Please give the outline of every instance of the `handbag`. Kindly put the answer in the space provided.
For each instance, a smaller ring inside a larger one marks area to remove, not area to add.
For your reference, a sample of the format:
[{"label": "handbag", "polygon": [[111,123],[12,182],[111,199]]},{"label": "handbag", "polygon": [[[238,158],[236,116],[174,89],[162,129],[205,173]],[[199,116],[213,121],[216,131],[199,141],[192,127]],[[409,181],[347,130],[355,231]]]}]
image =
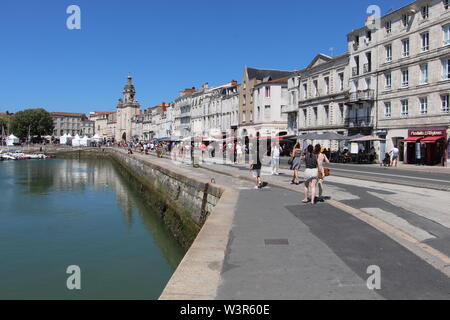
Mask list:
[{"label": "handbag", "polygon": [[292,166],[293,164],[293,158],[290,158],[288,161],[288,165]]}]

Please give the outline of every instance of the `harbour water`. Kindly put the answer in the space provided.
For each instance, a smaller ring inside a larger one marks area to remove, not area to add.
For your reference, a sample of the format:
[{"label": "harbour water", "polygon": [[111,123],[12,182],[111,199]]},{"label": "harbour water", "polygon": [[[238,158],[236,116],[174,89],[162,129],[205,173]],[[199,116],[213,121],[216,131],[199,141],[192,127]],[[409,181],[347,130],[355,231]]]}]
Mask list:
[{"label": "harbour water", "polygon": [[[52,159],[48,160],[0,161],[0,299],[157,299],[181,260],[185,252],[171,236],[154,211],[140,198],[139,194],[122,175],[112,161],[104,159]],[[66,272],[68,267],[73,265],[79,266],[81,271],[81,290],[68,290],[66,281],[71,275]]]}]

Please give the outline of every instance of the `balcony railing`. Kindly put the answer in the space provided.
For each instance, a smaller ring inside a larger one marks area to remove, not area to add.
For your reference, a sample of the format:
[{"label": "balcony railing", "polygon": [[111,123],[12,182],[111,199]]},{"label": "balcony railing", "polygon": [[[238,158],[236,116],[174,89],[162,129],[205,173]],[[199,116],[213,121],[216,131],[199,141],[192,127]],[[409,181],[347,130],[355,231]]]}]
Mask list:
[{"label": "balcony railing", "polygon": [[374,91],[373,89],[369,89],[367,90],[359,91],[351,93],[350,96],[350,102],[369,101],[373,101],[375,97]]},{"label": "balcony railing", "polygon": [[367,116],[363,117],[349,117],[345,119],[345,126],[354,128],[361,127],[372,127],[373,125],[373,117]]},{"label": "balcony railing", "polygon": [[352,76],[358,76],[359,74],[359,67],[353,67],[352,70]]},{"label": "balcony railing", "polygon": [[363,68],[363,72],[366,73],[372,72],[371,71],[371,66],[368,62],[367,64],[364,64]]}]

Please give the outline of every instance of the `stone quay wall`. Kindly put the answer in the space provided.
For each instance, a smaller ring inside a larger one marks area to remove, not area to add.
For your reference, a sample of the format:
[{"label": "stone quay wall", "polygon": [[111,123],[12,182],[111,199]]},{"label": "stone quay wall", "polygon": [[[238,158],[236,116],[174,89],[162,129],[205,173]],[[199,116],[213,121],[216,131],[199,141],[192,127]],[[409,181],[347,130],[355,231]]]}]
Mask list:
[{"label": "stone quay wall", "polygon": [[[172,170],[157,164],[138,155],[129,155],[125,150],[109,148],[84,148],[77,150],[58,150],[53,153],[60,157],[90,157],[107,157],[113,160],[119,167],[121,173],[136,186],[144,199],[152,206],[180,244],[187,249],[191,246],[208,217],[222,196],[224,190],[205,181],[201,181],[178,173]],[[47,150],[47,154],[52,153]]]}]

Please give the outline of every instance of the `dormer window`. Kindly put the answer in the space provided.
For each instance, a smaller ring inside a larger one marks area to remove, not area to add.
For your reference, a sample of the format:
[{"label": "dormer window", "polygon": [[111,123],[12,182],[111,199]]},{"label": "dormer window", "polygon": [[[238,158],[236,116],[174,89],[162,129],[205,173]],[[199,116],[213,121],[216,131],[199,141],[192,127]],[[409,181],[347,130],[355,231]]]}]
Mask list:
[{"label": "dormer window", "polygon": [[391,21],[387,21],[385,24],[386,32],[388,34],[390,34],[392,31],[392,23]]},{"label": "dormer window", "polygon": [[403,14],[402,19],[402,23],[404,27],[408,26],[409,22],[409,15],[407,14]]},{"label": "dormer window", "polygon": [[421,13],[422,19],[428,19],[429,15],[429,5],[426,5],[421,7]]}]

